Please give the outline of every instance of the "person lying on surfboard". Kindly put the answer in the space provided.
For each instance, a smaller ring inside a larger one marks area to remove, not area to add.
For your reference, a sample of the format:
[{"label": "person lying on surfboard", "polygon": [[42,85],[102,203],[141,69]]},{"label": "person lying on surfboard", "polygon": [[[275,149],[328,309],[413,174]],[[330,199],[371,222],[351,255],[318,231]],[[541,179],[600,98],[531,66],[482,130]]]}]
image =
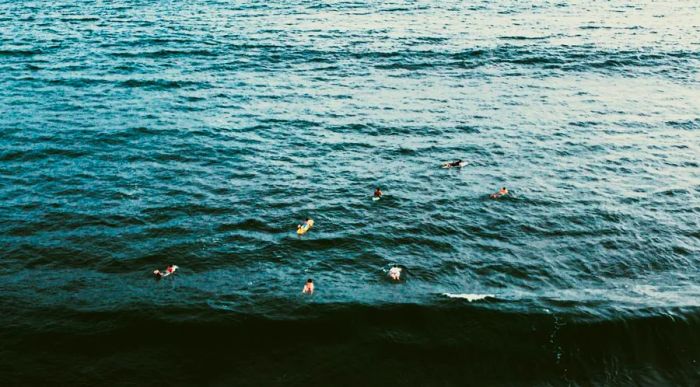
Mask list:
[{"label": "person lying on surfboard", "polygon": [[306,218],[305,222],[302,224],[297,226],[297,232],[299,235],[303,234],[309,230],[314,224],[313,220],[309,218]]},{"label": "person lying on surfboard", "polygon": [[376,198],[380,198],[383,194],[379,187],[377,187],[375,191],[373,196]]},{"label": "person lying on surfboard", "polygon": [[442,167],[444,168],[461,167],[464,165],[464,162],[460,159],[453,162],[449,162],[443,163]]},{"label": "person lying on surfboard", "polygon": [[153,273],[156,278],[161,278],[166,277],[174,273],[178,268],[178,266],[174,265],[170,265],[166,268],[165,272],[161,272],[161,271],[156,269]]},{"label": "person lying on surfboard", "polygon": [[506,187],[502,187],[499,191],[490,195],[490,198],[495,199],[502,197],[508,194],[509,192]]}]

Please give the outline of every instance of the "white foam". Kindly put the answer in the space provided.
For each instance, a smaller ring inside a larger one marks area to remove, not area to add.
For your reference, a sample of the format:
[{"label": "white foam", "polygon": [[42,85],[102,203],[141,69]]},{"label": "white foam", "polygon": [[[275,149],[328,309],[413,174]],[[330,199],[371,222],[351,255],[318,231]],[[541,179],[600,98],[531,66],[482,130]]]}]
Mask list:
[{"label": "white foam", "polygon": [[444,293],[442,294],[450,298],[456,298],[465,299],[471,302],[484,299],[489,297],[494,299],[495,295],[491,294],[460,294]]}]

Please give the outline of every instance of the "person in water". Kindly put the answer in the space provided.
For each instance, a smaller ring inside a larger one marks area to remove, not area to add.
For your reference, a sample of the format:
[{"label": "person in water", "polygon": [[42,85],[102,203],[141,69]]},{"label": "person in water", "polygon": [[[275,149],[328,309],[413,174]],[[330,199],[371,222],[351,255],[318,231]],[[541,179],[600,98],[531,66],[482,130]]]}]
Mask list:
[{"label": "person in water", "polygon": [[374,193],[374,197],[376,198],[380,198],[383,194],[383,193],[379,187],[377,187]]},{"label": "person in water", "polygon": [[298,225],[298,229],[303,228],[309,228],[314,225],[312,224],[314,223],[312,219],[308,218],[306,218],[304,222],[302,224]]},{"label": "person in water", "polygon": [[389,276],[392,280],[399,281],[402,269],[399,267],[392,267],[389,271]]},{"label": "person in water", "polygon": [[490,195],[490,197],[494,199],[499,198],[508,194],[509,192],[506,187],[502,187],[499,191]]},{"label": "person in water", "polygon": [[443,165],[443,169],[444,168],[461,167],[463,162],[462,161],[461,159],[460,159],[453,162],[444,163]]},{"label": "person in water", "polygon": [[303,294],[313,294],[314,290],[314,284],[312,279],[308,279],[302,291]]},{"label": "person in water", "polygon": [[162,278],[168,276],[172,274],[177,270],[178,266],[174,265],[168,265],[164,273],[159,270],[154,270],[153,274],[158,278]]}]

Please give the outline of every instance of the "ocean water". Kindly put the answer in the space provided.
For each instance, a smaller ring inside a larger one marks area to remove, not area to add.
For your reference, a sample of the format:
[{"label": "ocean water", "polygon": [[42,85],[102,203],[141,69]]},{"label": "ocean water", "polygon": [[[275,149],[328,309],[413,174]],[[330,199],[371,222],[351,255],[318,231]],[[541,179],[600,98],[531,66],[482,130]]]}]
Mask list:
[{"label": "ocean water", "polygon": [[[18,1],[0,1],[0,385],[223,385],[698,385],[700,379],[700,3],[693,1],[371,1]],[[156,281],[150,273],[171,263],[181,267],[175,275]],[[395,284],[386,275],[393,265],[404,267],[404,280]],[[308,216],[316,225],[302,238],[294,230]],[[469,163],[461,169],[441,169],[440,163],[460,158]],[[300,294],[307,277],[315,279],[314,296]],[[512,195],[497,201],[487,197],[503,185]],[[386,195],[376,203],[369,197],[378,185]]]}]

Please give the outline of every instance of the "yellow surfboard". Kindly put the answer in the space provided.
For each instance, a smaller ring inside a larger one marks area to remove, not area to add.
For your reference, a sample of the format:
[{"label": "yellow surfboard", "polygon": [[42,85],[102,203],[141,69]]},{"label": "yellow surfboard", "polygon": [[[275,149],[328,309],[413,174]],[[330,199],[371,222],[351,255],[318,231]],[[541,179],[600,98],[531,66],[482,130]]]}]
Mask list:
[{"label": "yellow surfboard", "polygon": [[314,222],[313,220],[309,219],[309,221],[302,226],[298,226],[297,230],[297,234],[299,235],[303,235],[304,234],[313,226]]}]

